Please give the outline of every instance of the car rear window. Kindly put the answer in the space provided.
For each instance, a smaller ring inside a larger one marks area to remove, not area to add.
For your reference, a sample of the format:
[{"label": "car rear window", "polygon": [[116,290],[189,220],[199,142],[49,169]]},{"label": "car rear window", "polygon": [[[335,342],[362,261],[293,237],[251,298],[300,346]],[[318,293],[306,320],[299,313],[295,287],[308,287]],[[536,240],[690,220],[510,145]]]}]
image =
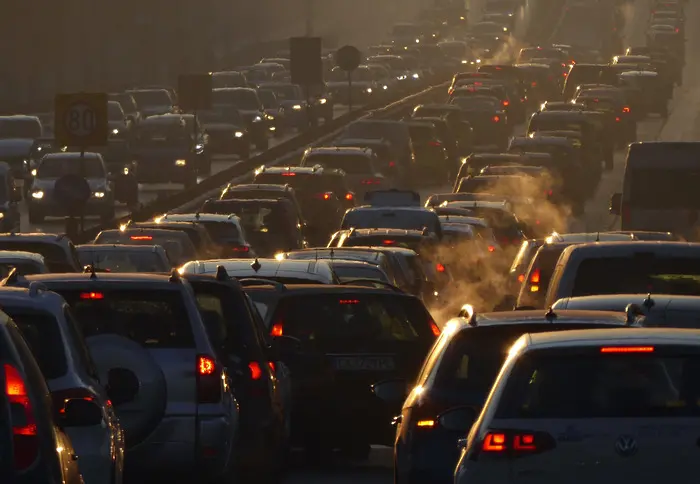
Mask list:
[{"label": "car rear window", "polygon": [[370,158],[364,155],[348,154],[332,154],[322,153],[314,154],[312,153],[304,158],[304,166],[308,166],[321,165],[326,168],[337,169],[343,170],[347,174],[365,174],[372,173],[372,163]]},{"label": "car rear window", "polygon": [[123,233],[119,231],[107,231],[100,233],[93,243],[98,244],[117,244],[140,245],[160,245],[165,249],[169,260],[175,265],[180,265],[197,258],[196,251],[190,239],[184,232],[174,231],[166,231],[155,233]]},{"label": "car rear window", "polygon": [[0,250],[17,251],[24,251],[38,254],[44,257],[47,266],[50,272],[60,273],[61,272],[75,272],[73,264],[69,261],[66,253],[60,245],[49,243],[23,241],[19,237],[17,241],[7,241],[9,240],[0,241]]},{"label": "car rear window", "polygon": [[385,282],[389,282],[384,272],[378,267],[368,264],[341,264],[332,264],[333,269],[340,280],[342,282],[355,279],[371,279]]},{"label": "car rear window", "polygon": [[67,362],[58,321],[55,316],[48,312],[15,307],[3,305],[3,311],[9,315],[16,323],[36,360],[44,376],[47,380],[59,378],[65,375],[67,371]]},{"label": "car rear window", "polygon": [[423,245],[422,237],[408,237],[385,235],[368,236],[347,237],[343,240],[342,247],[349,247],[358,246],[356,247],[373,246],[396,247],[410,249],[419,252]]},{"label": "car rear window", "polygon": [[346,292],[342,293],[303,295],[288,297],[282,300],[278,306],[273,319],[274,324],[281,324],[281,329],[285,334],[298,338],[304,343],[316,344],[326,350],[361,346],[369,342],[413,342],[432,338],[430,315],[419,300],[402,296],[378,294]]},{"label": "car rear window", "polygon": [[682,347],[663,348],[647,346],[636,352],[602,354],[601,348],[583,350],[569,347],[566,351],[556,350],[540,350],[524,355],[517,363],[510,377],[496,413],[496,419],[546,419],[559,418],[572,419],[595,418],[647,418],[700,416],[700,355]]},{"label": "car rear window", "polygon": [[571,297],[604,294],[639,293],[671,294],[682,295],[697,295],[700,291],[700,258],[681,257],[669,258],[658,258],[650,254],[639,253],[637,257],[613,257],[585,259],[579,265],[574,282]]},{"label": "car rear window", "polygon": [[152,349],[173,348],[194,348],[194,340],[186,306],[180,290],[164,290],[154,289],[150,290],[116,289],[62,290],[58,288],[51,288],[63,296],[71,307],[85,337],[106,333],[119,335],[135,341],[144,347]]},{"label": "car rear window", "polygon": [[103,270],[108,272],[121,273],[148,272],[168,272],[171,268],[161,258],[156,252],[150,251],[125,251],[121,250],[107,251],[85,251],[79,250],[79,258],[82,266],[91,265],[97,270]]},{"label": "car rear window", "polygon": [[675,209],[686,210],[700,210],[700,191],[695,189],[700,185],[700,171],[691,169],[683,170],[676,170],[660,167],[660,169],[632,169],[628,170],[629,204],[632,208],[659,210],[671,210]]}]

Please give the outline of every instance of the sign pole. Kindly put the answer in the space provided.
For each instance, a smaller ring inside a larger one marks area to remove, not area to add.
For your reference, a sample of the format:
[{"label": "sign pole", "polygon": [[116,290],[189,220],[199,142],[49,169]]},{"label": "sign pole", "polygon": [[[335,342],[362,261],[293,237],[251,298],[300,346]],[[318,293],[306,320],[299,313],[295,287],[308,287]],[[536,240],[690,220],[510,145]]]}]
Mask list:
[{"label": "sign pole", "polygon": [[[82,178],[86,178],[85,161],[85,147],[81,147],[80,158],[80,175]],[[84,223],[84,210],[81,210],[80,216],[79,229],[81,232],[85,230]]]},{"label": "sign pole", "polygon": [[348,111],[352,111],[353,107],[352,102],[352,71],[347,71],[348,81]]}]

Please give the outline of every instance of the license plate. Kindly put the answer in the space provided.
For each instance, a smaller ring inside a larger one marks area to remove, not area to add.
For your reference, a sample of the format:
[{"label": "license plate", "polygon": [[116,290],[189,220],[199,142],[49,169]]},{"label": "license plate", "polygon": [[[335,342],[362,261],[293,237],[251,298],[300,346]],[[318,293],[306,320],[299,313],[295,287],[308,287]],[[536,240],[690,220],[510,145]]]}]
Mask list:
[{"label": "license plate", "polygon": [[334,369],[341,371],[391,371],[395,369],[395,363],[393,357],[375,356],[331,356],[332,358]]}]

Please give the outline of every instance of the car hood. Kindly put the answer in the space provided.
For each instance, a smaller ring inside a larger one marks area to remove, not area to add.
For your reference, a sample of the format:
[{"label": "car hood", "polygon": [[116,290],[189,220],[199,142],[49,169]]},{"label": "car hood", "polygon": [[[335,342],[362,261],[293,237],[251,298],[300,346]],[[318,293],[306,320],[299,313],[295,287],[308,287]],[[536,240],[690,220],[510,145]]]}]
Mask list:
[{"label": "car hood", "polygon": [[[51,191],[55,188],[56,179],[37,179],[35,178],[32,185],[33,189],[39,189],[45,191]],[[87,180],[88,184],[92,190],[96,190],[100,188],[105,188],[107,184],[107,180],[103,178],[99,178],[95,179],[91,178]]]},{"label": "car hood", "polygon": [[34,139],[16,138],[14,139],[0,139],[0,156],[16,156],[29,155],[31,148],[34,144]]}]

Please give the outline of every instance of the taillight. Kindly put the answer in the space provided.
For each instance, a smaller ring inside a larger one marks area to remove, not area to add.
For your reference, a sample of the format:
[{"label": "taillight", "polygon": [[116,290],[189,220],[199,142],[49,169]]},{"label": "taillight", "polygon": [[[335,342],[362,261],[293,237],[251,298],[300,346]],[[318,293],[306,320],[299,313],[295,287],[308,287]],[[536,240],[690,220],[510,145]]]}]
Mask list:
[{"label": "taillight", "polygon": [[510,102],[508,100],[504,100],[502,103],[503,106],[505,107],[509,106]]},{"label": "taillight", "polygon": [[346,193],[345,198],[346,200],[351,201],[354,199],[354,195],[351,193]]},{"label": "taillight", "polygon": [[446,269],[444,265],[440,263],[437,263],[436,266],[436,271],[442,273],[446,272]]},{"label": "taillight", "polygon": [[533,87],[533,88],[537,86],[537,82],[533,81],[532,83],[531,81],[531,87]]},{"label": "taillight", "polygon": [[541,275],[541,270],[537,267],[532,273],[530,277],[530,283],[533,284],[538,284],[540,283]]},{"label": "taillight", "polygon": [[31,401],[26,389],[23,377],[15,367],[9,364],[4,364],[5,382],[5,393],[13,410],[10,414],[12,426],[14,450],[14,467],[20,471],[26,469],[32,465],[38,456],[39,445],[36,421]]},{"label": "taillight", "polygon": [[276,371],[276,366],[274,362],[270,361],[269,360],[268,365],[272,373],[275,373]]},{"label": "taillight", "polygon": [[213,357],[206,355],[199,355],[197,358],[197,365],[196,372],[197,378],[196,382],[197,388],[197,403],[217,403],[221,400],[222,392],[222,387],[221,370]]},{"label": "taillight", "polygon": [[440,142],[436,141],[430,141],[429,144],[431,146],[436,147],[440,147],[443,145]]},{"label": "taillight", "polygon": [[51,393],[52,400],[56,413],[62,416],[65,412],[65,405],[71,400],[84,399],[82,400],[92,401],[96,398],[90,391],[84,388],[72,388],[70,389],[58,390]]},{"label": "taillight", "polygon": [[621,118],[620,117],[616,117],[615,120],[616,122],[620,122],[621,120]]},{"label": "taillight", "polygon": [[551,197],[553,194],[553,190],[551,189],[545,191],[545,196],[547,197]]},{"label": "taillight", "polygon": [[556,442],[549,433],[523,430],[494,430],[488,432],[483,439],[479,450],[481,454],[500,455],[508,457],[520,457],[525,455],[541,453],[556,448]]},{"label": "taillight", "polygon": [[316,198],[318,198],[326,201],[331,199],[333,194],[331,193],[333,192],[324,192],[326,193],[322,193],[316,194]]},{"label": "taillight", "polygon": [[499,117],[501,116],[495,115],[492,117],[492,121],[495,123],[496,123],[500,122],[501,118]]},{"label": "taillight", "polygon": [[431,320],[430,323],[430,327],[433,334],[433,335],[437,337],[440,336],[441,332],[440,328],[439,328],[435,322],[436,321]]},{"label": "taillight", "polygon": [[247,253],[250,251],[250,247],[248,246],[233,246],[235,247],[231,247],[231,251],[235,253]]},{"label": "taillight", "polygon": [[380,185],[382,182],[382,180],[378,178],[370,178],[372,179],[367,179],[361,180],[361,184],[364,185]]},{"label": "taillight", "polygon": [[272,326],[270,331],[270,335],[274,337],[278,337],[283,335],[283,322],[281,321],[276,321]]},{"label": "taillight", "polygon": [[495,246],[491,245],[490,244],[487,248],[489,252],[495,252],[496,249]]},{"label": "taillight", "polygon": [[630,113],[631,111],[630,107],[626,106],[622,108],[622,112],[625,113]]},{"label": "taillight", "polygon": [[523,274],[519,274],[517,278],[517,279],[519,283],[523,283],[525,280],[525,275]]},{"label": "taillight", "polygon": [[254,361],[253,361],[248,364],[248,367],[250,372],[250,376],[252,380],[259,380],[261,379],[263,374],[262,369],[258,362]]},{"label": "taillight", "polygon": [[390,168],[394,168],[396,166],[396,162],[394,161],[390,161],[388,164],[388,165]]}]

